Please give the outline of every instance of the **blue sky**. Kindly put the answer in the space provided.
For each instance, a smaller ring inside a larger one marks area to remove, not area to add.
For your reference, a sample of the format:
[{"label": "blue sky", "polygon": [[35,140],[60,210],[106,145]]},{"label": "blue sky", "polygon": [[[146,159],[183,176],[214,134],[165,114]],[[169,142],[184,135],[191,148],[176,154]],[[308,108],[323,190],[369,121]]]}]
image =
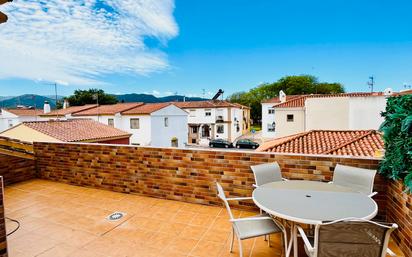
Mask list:
[{"label": "blue sky", "polygon": [[[343,83],[347,91],[368,91],[366,83],[370,75],[375,75],[377,91],[390,87],[400,91],[404,83],[412,84],[412,20],[410,16],[412,1],[351,1],[284,1],[216,0],[200,1],[178,0],[153,0],[139,5],[133,0],[74,0],[72,4],[61,7],[63,0],[51,0],[32,7],[30,15],[20,9],[30,0],[24,0],[8,5],[5,10],[10,16],[9,22],[1,26],[0,55],[9,60],[6,66],[0,63],[0,95],[16,95],[26,93],[53,94],[52,87],[43,84],[48,81],[60,81],[59,94],[66,95],[79,88],[99,87],[110,93],[151,93],[158,95],[180,94],[202,96],[204,88],[206,98],[222,87],[226,95],[238,91],[247,90],[263,82],[272,82],[285,75],[311,74],[316,76],[322,81]],[[68,15],[64,8],[72,10]]]}]

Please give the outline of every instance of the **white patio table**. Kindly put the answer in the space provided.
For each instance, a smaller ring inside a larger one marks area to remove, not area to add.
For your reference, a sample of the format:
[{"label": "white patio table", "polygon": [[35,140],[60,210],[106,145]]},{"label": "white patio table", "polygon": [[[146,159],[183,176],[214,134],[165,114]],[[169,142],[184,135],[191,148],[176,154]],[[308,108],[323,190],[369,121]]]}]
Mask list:
[{"label": "white patio table", "polygon": [[298,257],[297,248],[297,234],[296,223],[310,224],[314,225],[329,221],[351,217],[358,218],[371,219],[376,216],[378,209],[376,202],[371,198],[364,194],[356,192],[349,188],[323,182],[295,180],[268,183],[256,188],[253,192],[253,201],[259,208],[271,215],[287,220],[291,222],[291,237],[287,246],[287,251],[286,256],[289,257],[293,244],[294,256]]}]

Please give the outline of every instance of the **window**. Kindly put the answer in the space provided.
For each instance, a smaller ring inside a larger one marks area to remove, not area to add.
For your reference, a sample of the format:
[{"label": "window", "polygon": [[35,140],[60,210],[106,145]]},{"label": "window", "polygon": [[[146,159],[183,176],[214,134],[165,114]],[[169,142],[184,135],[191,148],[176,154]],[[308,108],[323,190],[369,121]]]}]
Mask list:
[{"label": "window", "polygon": [[292,114],[288,114],[287,117],[287,122],[293,122],[294,120],[294,115]]},{"label": "window", "polygon": [[110,118],[108,120],[108,125],[114,127],[114,119]]},{"label": "window", "polygon": [[224,126],[222,125],[217,125],[217,133],[222,134],[224,133]]},{"label": "window", "polygon": [[167,127],[169,126],[169,122],[168,117],[165,117],[164,120],[164,126]]},{"label": "window", "polygon": [[268,114],[274,114],[275,112],[274,108],[270,108],[269,110],[268,108]]},{"label": "window", "polygon": [[140,123],[138,118],[134,118],[130,119],[130,128],[133,129],[139,129],[140,127]]},{"label": "window", "polygon": [[196,110],[192,109],[193,110],[189,110],[189,113],[190,117],[195,117],[196,115]]},{"label": "window", "polygon": [[210,109],[206,109],[205,112],[205,116],[211,116],[211,110]]},{"label": "window", "polygon": [[193,134],[197,134],[198,132],[198,127],[190,127],[192,128],[192,132]]},{"label": "window", "polygon": [[267,128],[268,132],[275,132],[275,122],[271,123],[270,123],[267,125],[268,129]]}]

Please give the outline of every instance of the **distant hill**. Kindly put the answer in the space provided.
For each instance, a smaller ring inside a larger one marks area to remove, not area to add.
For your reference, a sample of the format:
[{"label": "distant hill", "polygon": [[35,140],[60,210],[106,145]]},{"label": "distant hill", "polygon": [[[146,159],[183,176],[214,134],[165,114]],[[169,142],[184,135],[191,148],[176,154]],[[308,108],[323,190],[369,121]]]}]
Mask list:
[{"label": "distant hill", "polygon": [[197,101],[208,100],[203,98],[197,97],[187,97],[180,95],[176,95],[161,97],[157,97],[152,95],[146,94],[125,94],[123,95],[114,95],[118,100],[120,102],[136,102],[155,103],[164,102],[177,101],[182,102],[185,98],[185,101]]},{"label": "distant hill", "polygon": [[51,108],[55,108],[55,100],[51,98],[43,96],[30,94],[26,94],[24,95],[13,97],[0,97],[0,107],[5,108],[14,108],[18,105],[31,106],[36,106],[37,110],[43,108],[44,102],[47,101],[50,103]]},{"label": "distant hill", "polygon": [[[37,110],[43,108],[44,102],[47,101],[51,104],[51,108],[55,108],[55,96],[43,96],[31,94],[27,94],[19,96],[0,96],[0,108],[14,108],[18,105],[31,106],[36,106]],[[185,98],[185,101],[197,101],[208,100],[203,98],[195,97],[186,97],[179,95],[175,95],[162,97],[158,97],[148,94],[124,94],[122,95],[114,95],[118,100],[120,102],[134,102],[155,103],[164,102],[177,101],[182,102]],[[62,96],[58,96],[58,101],[64,97]]]}]

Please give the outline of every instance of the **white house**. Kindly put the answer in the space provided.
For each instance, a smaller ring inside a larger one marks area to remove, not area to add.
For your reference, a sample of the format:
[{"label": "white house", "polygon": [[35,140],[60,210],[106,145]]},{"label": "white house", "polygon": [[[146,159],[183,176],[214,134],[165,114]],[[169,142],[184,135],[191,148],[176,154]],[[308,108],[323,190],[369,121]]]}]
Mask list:
[{"label": "white house", "polygon": [[146,146],[152,146],[167,147],[172,146],[172,140],[178,147],[182,147],[187,144],[187,137],[188,133],[187,126],[187,119],[188,113],[174,105],[169,103],[146,104],[142,103],[120,103],[112,105],[103,105],[77,112],[71,113],[70,117],[66,116],[66,118],[87,118],[103,123],[133,134],[130,139],[131,144]]},{"label": "white house", "polygon": [[7,109],[1,109],[0,116],[0,132],[4,131],[23,122],[34,121],[43,121],[48,119],[46,118],[42,118],[40,115],[50,112],[50,105],[46,102],[45,101],[44,109],[19,108]]},{"label": "white house", "polygon": [[188,138],[189,144],[198,144],[207,145],[210,139],[222,138],[234,142],[236,139],[249,131],[250,123],[250,108],[239,104],[231,103],[226,101],[212,100],[208,101],[176,102],[172,103],[185,110],[189,113],[187,126],[189,131]]},{"label": "white house", "polygon": [[324,95],[313,95],[287,96],[270,99],[262,102],[262,136],[265,138],[277,138],[312,130],[359,130],[378,129],[383,120],[379,113],[385,110],[386,102],[386,98],[392,94],[392,90],[388,88],[385,92],[363,93],[348,93]]}]

